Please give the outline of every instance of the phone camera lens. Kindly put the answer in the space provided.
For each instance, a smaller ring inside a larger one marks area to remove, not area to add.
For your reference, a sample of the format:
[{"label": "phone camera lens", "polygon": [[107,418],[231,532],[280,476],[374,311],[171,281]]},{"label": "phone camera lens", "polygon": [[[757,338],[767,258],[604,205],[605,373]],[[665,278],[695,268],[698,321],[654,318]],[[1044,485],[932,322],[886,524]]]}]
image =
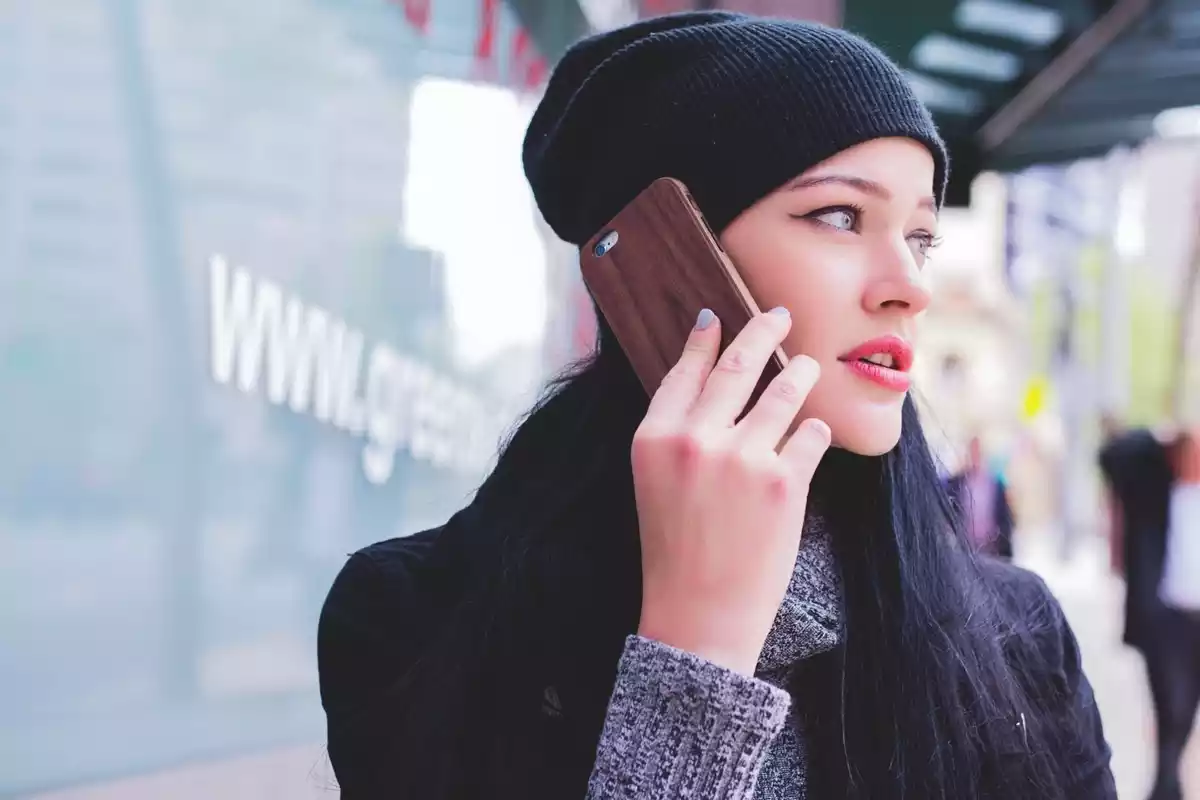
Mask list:
[{"label": "phone camera lens", "polygon": [[593,250],[596,257],[602,257],[608,253],[616,244],[618,240],[618,235],[616,231],[610,231],[598,241]]}]

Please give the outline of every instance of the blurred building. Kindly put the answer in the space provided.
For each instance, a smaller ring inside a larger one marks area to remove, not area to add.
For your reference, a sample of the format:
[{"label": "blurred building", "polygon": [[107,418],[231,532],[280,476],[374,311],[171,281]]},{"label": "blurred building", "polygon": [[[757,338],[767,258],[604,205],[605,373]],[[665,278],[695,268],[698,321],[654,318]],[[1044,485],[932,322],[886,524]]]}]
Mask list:
[{"label": "blurred building", "polygon": [[[5,411],[0,428],[0,581],[6,600],[0,619],[0,797],[91,785],[167,771],[149,797],[182,797],[195,775],[172,771],[185,764],[216,763],[216,797],[254,796],[252,762],[231,759],[323,742],[323,718],[316,695],[315,630],[321,600],[347,551],[440,522],[471,494],[508,426],[545,376],[566,357],[573,256],[546,236],[522,176],[519,143],[548,66],[535,41],[567,40],[583,16],[521,3],[538,36],[499,0],[302,0],[244,3],[227,0],[57,0],[0,4],[0,297],[0,385]],[[287,785],[268,796],[329,796],[317,749],[307,763],[271,767]]]},{"label": "blurred building", "polygon": [[920,360],[915,366],[918,389],[930,415],[930,429],[943,439],[943,457],[951,469],[958,449],[974,434],[983,431],[999,434],[1010,431],[1015,423],[1014,380],[1019,380],[1023,369],[1023,318],[1004,277],[1003,245],[1005,192],[1001,177],[989,174],[976,181],[971,208],[943,210],[938,232],[943,243],[930,254],[929,269],[933,289],[933,303],[923,318]]}]

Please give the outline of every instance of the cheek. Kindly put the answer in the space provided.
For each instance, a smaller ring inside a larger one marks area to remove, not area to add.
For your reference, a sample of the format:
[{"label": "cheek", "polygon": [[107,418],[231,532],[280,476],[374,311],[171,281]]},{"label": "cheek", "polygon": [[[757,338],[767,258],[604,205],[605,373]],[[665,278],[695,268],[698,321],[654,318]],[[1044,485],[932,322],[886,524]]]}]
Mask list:
[{"label": "cheek", "polygon": [[831,242],[804,229],[801,222],[790,221],[784,226],[761,224],[755,219],[747,218],[735,223],[723,242],[752,295],[764,311],[782,305],[792,314],[793,326],[783,348],[789,355],[808,354],[823,362],[835,357],[857,340],[846,340],[861,332],[862,284],[864,254],[853,248]]},{"label": "cheek", "polygon": [[837,264],[830,267],[795,273],[782,282],[770,299],[771,305],[785,305],[792,314],[793,322],[789,335],[784,344],[784,349],[791,357],[802,353],[812,356],[823,364],[836,357],[858,341],[862,334],[860,293],[852,278],[853,270],[848,267],[841,270]]},{"label": "cheek", "polygon": [[844,319],[845,315],[834,312],[829,305],[819,303],[793,311],[793,324],[788,336],[783,345],[784,350],[790,358],[801,354],[808,355],[818,360],[824,369],[828,369],[830,364],[845,348],[839,348],[839,342],[844,342],[844,335],[839,335],[838,324],[839,317]]},{"label": "cheek", "polygon": [[807,329],[821,330],[826,326],[817,322],[833,319],[845,314],[847,302],[853,303],[854,291],[852,277],[855,273],[855,269],[832,258],[821,259],[811,252],[795,252],[798,248],[777,248],[774,253],[759,251],[752,267],[743,267],[739,261],[739,271],[755,299],[764,310],[780,306],[787,307],[794,319],[793,334],[800,333]]}]

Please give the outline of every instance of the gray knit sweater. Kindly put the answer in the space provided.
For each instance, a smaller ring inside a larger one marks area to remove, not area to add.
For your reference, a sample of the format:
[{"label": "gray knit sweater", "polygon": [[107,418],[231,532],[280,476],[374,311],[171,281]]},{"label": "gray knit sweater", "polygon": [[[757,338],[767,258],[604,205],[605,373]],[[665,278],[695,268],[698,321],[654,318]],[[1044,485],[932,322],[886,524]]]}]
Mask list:
[{"label": "gray knit sweater", "polygon": [[784,688],[791,669],[802,660],[835,647],[840,637],[841,586],[831,552],[829,535],[817,518],[809,517],[791,583],[760,657],[756,677],[750,678],[661,643],[633,635],[626,642],[589,786],[587,800],[662,800],[685,797],[719,800],[804,800],[806,767],[803,729],[791,710],[791,698]]}]

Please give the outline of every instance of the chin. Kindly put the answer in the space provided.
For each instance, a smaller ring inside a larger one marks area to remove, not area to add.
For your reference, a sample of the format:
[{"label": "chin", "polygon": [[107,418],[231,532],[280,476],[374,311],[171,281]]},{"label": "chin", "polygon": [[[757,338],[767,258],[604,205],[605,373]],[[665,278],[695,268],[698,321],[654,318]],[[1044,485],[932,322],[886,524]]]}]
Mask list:
[{"label": "chin", "polygon": [[840,411],[833,420],[823,418],[830,426],[832,434],[832,445],[855,454],[865,456],[881,456],[893,450],[899,442],[902,426],[900,409],[859,409],[847,408]]}]

